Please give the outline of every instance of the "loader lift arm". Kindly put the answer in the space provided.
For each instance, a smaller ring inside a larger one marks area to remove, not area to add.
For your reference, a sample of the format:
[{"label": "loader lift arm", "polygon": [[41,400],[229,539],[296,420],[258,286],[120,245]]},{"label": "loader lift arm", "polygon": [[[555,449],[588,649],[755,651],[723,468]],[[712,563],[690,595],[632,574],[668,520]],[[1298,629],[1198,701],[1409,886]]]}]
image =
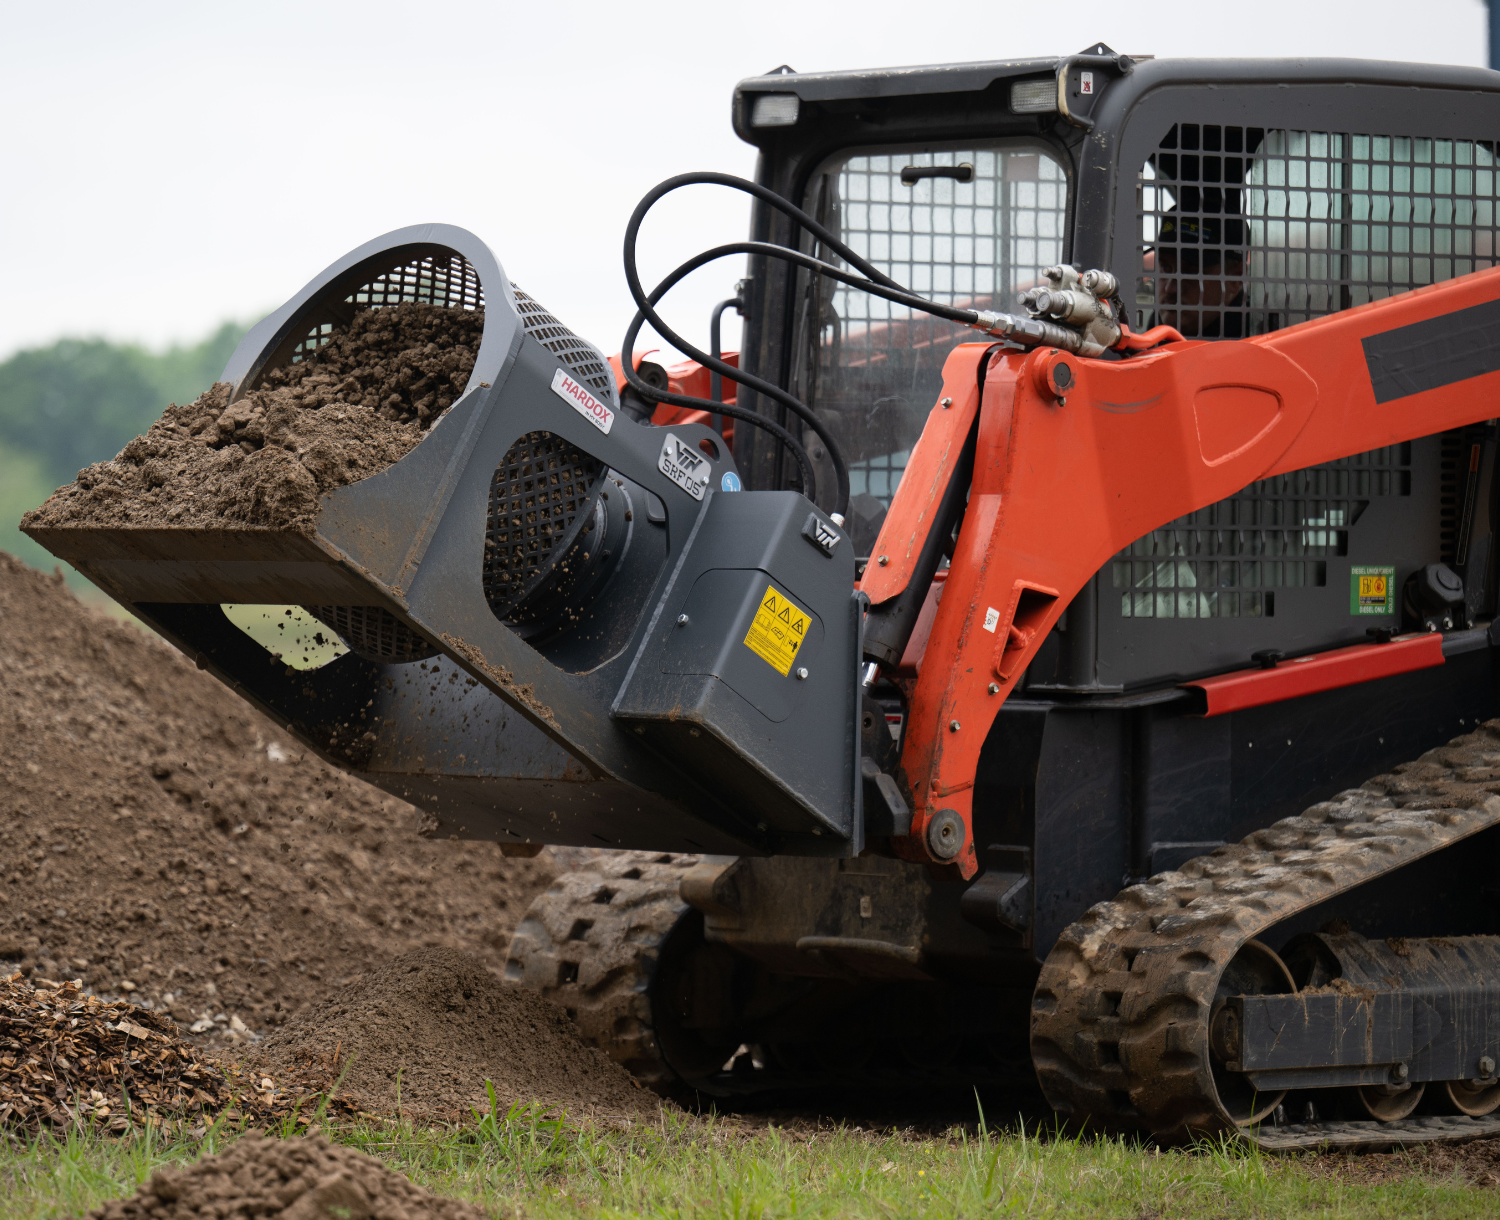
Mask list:
[{"label": "loader lift arm", "polygon": [[[981,390],[975,375],[987,346],[963,344],[946,361],[942,393],[885,520],[861,587],[876,608],[896,596],[911,582],[915,557],[934,525],[933,510],[957,462],[959,443],[978,416],[978,446],[969,501],[911,702],[901,762],[916,801],[910,834],[896,844],[907,860],[953,864],[966,880],[978,871],[972,827],[974,776],[992,721],[1068,603],[1109,557],[1154,528],[1232,494],[1256,480],[1490,418],[1500,385],[1500,269],[1490,269],[1246,340],[1210,343],[1181,341],[1123,360],[1086,359],[1049,347],[993,357]],[[937,837],[957,816],[964,839],[956,856]]]}]

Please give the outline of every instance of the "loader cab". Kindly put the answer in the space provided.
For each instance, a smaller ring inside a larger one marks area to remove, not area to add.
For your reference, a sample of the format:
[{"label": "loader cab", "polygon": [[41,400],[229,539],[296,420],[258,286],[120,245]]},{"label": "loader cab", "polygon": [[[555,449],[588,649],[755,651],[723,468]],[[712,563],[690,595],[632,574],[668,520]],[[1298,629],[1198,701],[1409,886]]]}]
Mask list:
[{"label": "loader cab", "polygon": [[[738,85],[733,114],[736,133],[759,149],[758,180],[799,203],[897,281],[945,303],[1006,310],[1056,262],[1113,271],[1133,329],[1165,323],[1206,342],[1249,337],[1490,266],[1496,254],[1500,75],[1479,69],[1342,60],[1156,60],[1095,45],[1072,57],[804,75],[785,68]],[[1491,618],[1495,599],[1490,530],[1494,429],[1409,441],[1261,483],[1140,539],[1095,576],[1030,668],[1027,688],[1039,694],[1123,694],[1235,668],[1266,649],[1292,655],[1362,638],[1369,627],[1407,627],[1398,592],[1428,563],[1448,562],[1465,582],[1464,623]],[[906,311],[768,260],[751,260],[745,365],[792,388],[835,428],[851,468],[850,534],[867,557],[908,456],[938,395],[945,356],[975,332]],[[795,473],[777,445],[750,429],[738,458],[750,487],[789,486]],[[1351,581],[1377,570],[1393,593],[1379,613],[1351,612]],[[784,217],[758,206],[751,225],[757,240],[795,241]]]}]

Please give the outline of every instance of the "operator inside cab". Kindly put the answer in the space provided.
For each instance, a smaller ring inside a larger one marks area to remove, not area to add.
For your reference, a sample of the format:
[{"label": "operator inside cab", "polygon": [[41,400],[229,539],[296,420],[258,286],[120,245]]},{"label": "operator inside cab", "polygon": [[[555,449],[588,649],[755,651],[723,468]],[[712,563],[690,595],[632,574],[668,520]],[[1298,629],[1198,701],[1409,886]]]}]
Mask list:
[{"label": "operator inside cab", "polygon": [[1213,188],[1182,187],[1180,200],[1162,218],[1155,246],[1144,253],[1143,270],[1154,273],[1156,322],[1177,328],[1186,338],[1242,338],[1245,334],[1245,221],[1237,212],[1239,191]]}]

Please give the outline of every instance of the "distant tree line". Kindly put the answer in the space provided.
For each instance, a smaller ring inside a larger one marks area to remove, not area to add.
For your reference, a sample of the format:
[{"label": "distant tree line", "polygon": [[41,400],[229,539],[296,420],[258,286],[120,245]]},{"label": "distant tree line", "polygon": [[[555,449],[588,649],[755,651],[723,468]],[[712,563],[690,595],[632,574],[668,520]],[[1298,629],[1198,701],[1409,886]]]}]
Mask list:
[{"label": "distant tree line", "polygon": [[50,568],[56,561],[16,529],[21,514],[44,501],[57,487],[70,483],[84,466],[113,457],[130,439],[146,430],[170,402],[188,403],[214,382],[247,329],[227,322],[202,342],[154,353],[133,345],[119,345],[99,340],[62,339],[48,347],[18,352],[0,365],[0,547],[39,567]]}]

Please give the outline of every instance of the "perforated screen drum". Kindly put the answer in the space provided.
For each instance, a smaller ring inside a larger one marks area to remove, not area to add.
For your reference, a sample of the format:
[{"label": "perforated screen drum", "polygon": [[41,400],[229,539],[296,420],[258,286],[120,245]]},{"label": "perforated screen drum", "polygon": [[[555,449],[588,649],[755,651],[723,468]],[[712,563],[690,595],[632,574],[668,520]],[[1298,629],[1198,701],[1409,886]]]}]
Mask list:
[{"label": "perforated screen drum", "polygon": [[[483,574],[485,593],[496,615],[525,620],[524,600],[553,577],[591,513],[591,489],[604,472],[602,464],[547,433],[532,433],[513,446],[494,475],[489,506]],[[484,290],[472,265],[457,252],[400,260],[341,297],[317,303],[303,337],[268,360],[258,376],[280,365],[299,362],[328,342],[358,311],[411,303],[482,312],[485,306]],[[424,640],[382,607],[317,606],[305,608],[339,634],[357,654],[381,663],[404,663],[436,655]],[[607,402],[617,400],[612,372],[600,351],[577,335],[526,293],[512,285],[512,299],[523,329],[568,367],[586,385]]]},{"label": "perforated screen drum", "polygon": [[428,643],[383,607],[350,606],[309,606],[304,608],[337,633],[353,651],[368,660],[386,664],[401,663],[426,659],[438,653]]},{"label": "perforated screen drum", "polygon": [[513,445],[493,475],[490,491],[483,570],[483,588],[493,612],[501,618],[525,617],[525,599],[552,578],[592,514],[594,489],[604,472],[603,464],[563,439],[547,432],[532,432]]}]

